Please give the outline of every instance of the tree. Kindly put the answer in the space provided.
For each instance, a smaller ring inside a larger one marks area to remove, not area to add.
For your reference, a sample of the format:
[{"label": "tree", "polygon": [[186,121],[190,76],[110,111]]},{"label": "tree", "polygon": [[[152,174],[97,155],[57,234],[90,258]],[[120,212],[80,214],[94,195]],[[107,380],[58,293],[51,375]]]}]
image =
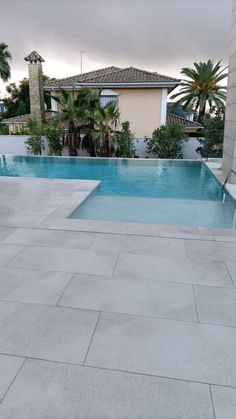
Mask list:
[{"label": "tree", "polygon": [[150,155],[155,155],[159,158],[168,159],[178,159],[183,157],[182,152],[182,148],[183,144],[187,139],[186,135],[183,129],[178,125],[171,124],[169,125],[163,125],[159,128],[153,131],[152,138],[149,138],[146,140],[147,144],[147,153]]},{"label": "tree", "polygon": [[5,82],[6,82],[10,79],[11,73],[11,71],[9,61],[11,60],[12,56],[8,49],[8,45],[4,43],[0,43],[0,78]]},{"label": "tree", "polygon": [[27,114],[27,110],[26,107],[25,102],[22,101],[24,100],[20,100],[19,105],[17,111],[17,115],[23,115]]},{"label": "tree", "polygon": [[88,135],[93,128],[92,115],[96,106],[99,102],[99,92],[88,89],[82,89],[78,92],[74,88],[70,91],[61,88],[58,96],[53,97],[58,102],[60,109],[55,115],[54,121],[57,121],[58,125],[61,129],[67,130],[63,137],[63,144],[68,147],[70,156],[74,156],[78,155],[77,149],[80,148],[81,142],[81,132],[87,132]]},{"label": "tree", "polygon": [[[20,106],[22,111],[24,105],[24,114],[30,114],[30,103],[29,82],[29,78],[25,78],[19,82],[19,85],[16,85],[16,83],[12,83],[6,86],[6,90],[8,94],[8,96],[2,100],[6,109],[4,113],[4,118],[8,118],[13,117],[19,115],[19,108]],[[49,110],[51,105],[51,100],[49,92],[44,92],[44,100],[46,104]],[[48,76],[43,75],[43,81],[49,80]]]},{"label": "tree", "polygon": [[94,126],[94,130],[92,134],[95,141],[95,145],[97,154],[103,157],[110,157],[114,154],[115,150],[114,145],[117,141],[117,128],[119,120],[119,112],[115,103],[109,101],[103,108],[100,104],[97,105],[94,113],[91,119]]},{"label": "tree", "polygon": [[131,158],[135,157],[135,148],[133,142],[134,136],[130,129],[130,125],[128,121],[126,121],[121,124],[122,128],[120,132],[117,137],[117,145],[116,156],[118,157],[122,157]]},{"label": "tree", "polygon": [[189,109],[198,113],[198,123],[203,121],[208,105],[211,111],[214,105],[218,110],[225,109],[226,93],[227,88],[219,83],[228,76],[225,72],[227,67],[223,68],[220,60],[216,65],[211,59],[206,62],[194,63],[194,68],[186,67],[181,70],[181,74],[187,77],[180,84],[181,88],[179,92],[171,96],[171,99],[179,98],[178,103],[182,105],[184,109]]},{"label": "tree", "polygon": [[199,140],[201,145],[195,150],[205,157],[222,157],[223,148],[224,134],[224,112],[217,111],[214,116],[208,114],[204,119],[204,139]]}]

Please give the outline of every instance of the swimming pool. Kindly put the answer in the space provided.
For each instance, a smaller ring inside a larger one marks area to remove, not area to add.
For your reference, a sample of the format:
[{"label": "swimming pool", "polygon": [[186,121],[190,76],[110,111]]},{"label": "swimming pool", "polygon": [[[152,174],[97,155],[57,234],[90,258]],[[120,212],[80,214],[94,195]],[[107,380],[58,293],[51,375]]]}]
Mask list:
[{"label": "swimming pool", "polygon": [[120,221],[200,226],[217,227],[232,227],[235,206],[235,202],[227,193],[225,205],[222,201],[222,193],[221,186],[202,161],[168,160],[115,159],[87,158],[34,157],[33,157],[6,156],[4,159],[0,157],[0,176],[21,176],[43,178],[102,180],[99,189],[78,207],[70,217],[74,218],[113,221]]}]

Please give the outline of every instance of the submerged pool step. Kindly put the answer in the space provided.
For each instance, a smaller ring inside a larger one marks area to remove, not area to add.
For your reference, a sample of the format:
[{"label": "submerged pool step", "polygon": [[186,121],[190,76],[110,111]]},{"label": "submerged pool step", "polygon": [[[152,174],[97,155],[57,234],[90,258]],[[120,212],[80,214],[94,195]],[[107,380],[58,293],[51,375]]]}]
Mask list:
[{"label": "submerged pool step", "polygon": [[231,201],[224,204],[220,201],[173,199],[118,196],[95,194],[89,198],[72,214],[71,218],[89,219],[98,220],[113,221],[140,222],[145,223],[168,224],[213,227],[232,228],[234,212],[234,206]]}]

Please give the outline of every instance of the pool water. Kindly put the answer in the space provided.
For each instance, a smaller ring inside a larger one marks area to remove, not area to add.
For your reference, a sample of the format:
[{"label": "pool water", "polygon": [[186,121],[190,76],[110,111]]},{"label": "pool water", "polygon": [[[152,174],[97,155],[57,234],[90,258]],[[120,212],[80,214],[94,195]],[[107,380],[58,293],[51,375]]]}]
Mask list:
[{"label": "pool water", "polygon": [[25,157],[14,156],[10,157],[0,158],[0,176],[20,176],[43,178],[102,180],[99,188],[81,205],[72,213],[71,218],[89,219],[111,221],[121,221],[166,224],[187,225],[214,227],[232,227],[235,207],[235,203],[228,194],[224,205],[222,201],[222,191],[220,185],[204,164],[200,161],[168,160],[110,159],[70,158],[50,157]]}]

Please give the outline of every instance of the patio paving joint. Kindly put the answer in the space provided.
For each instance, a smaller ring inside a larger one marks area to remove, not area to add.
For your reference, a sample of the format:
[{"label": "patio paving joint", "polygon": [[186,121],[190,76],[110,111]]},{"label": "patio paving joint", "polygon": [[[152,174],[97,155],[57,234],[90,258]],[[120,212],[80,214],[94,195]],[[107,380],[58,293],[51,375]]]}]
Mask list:
[{"label": "patio paving joint", "polygon": [[83,364],[84,367],[87,357],[87,356],[89,352],[93,339],[94,336],[97,328],[98,322],[99,324],[99,320],[101,316],[101,313],[103,312],[100,311],[95,325],[94,330],[92,334],[90,342],[87,350]]},{"label": "patio paving joint", "polygon": [[212,392],[211,385],[209,385],[210,396],[212,404],[213,413],[214,419],[217,419],[216,416],[214,402]]},{"label": "patio paving joint", "polygon": [[197,305],[196,296],[195,292],[194,285],[192,285],[193,294],[195,306],[196,313],[198,321],[198,323],[200,323],[198,309]]},{"label": "patio paving joint", "polygon": [[236,285],[234,281],[230,271],[228,267],[226,262],[224,262],[226,269],[232,282],[234,288],[236,288]]},{"label": "patio paving joint", "polygon": [[[23,361],[16,374],[9,385],[3,396],[0,400],[0,406],[6,396],[11,387],[16,379],[18,375],[22,369],[24,364],[25,364],[26,360],[26,357],[22,357],[23,359]],[[10,356],[12,355],[5,354],[5,355]],[[18,356],[17,356],[17,358],[22,358]],[[13,355],[14,357],[16,356],[14,355]]]}]

